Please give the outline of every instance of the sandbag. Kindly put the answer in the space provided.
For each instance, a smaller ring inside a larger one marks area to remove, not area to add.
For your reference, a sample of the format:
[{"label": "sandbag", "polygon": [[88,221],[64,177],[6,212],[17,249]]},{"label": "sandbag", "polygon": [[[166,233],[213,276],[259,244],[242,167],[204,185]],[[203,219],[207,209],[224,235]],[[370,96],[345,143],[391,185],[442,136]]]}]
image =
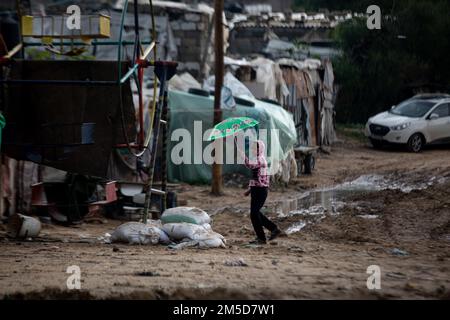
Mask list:
[{"label": "sandbag", "polygon": [[225,241],[222,239],[216,237],[216,238],[207,239],[203,240],[198,240],[198,244],[199,248],[216,248],[221,247],[225,248]]},{"label": "sandbag", "polygon": [[221,247],[225,247],[225,238],[221,235],[211,230],[208,223],[206,227],[194,224],[186,223],[168,223],[163,225],[163,229],[169,236],[171,238],[175,240],[181,240],[185,242],[189,242],[193,245],[197,245],[201,248]]},{"label": "sandbag", "polygon": [[173,249],[178,250],[182,249],[186,247],[197,247],[202,249],[213,248],[223,247],[224,248],[226,247],[224,241],[218,238],[212,238],[214,239],[198,240],[193,240],[181,242],[177,244],[173,244],[169,245],[169,248]]},{"label": "sandbag", "polygon": [[147,225],[152,227],[156,229],[159,233],[160,237],[159,238],[159,243],[164,244],[168,244],[172,243],[172,242],[167,234],[163,229],[162,231],[162,225],[161,220],[148,220],[147,223]]},{"label": "sandbag", "polygon": [[142,223],[138,222],[127,222],[117,227],[115,231],[112,234],[110,240],[112,242],[119,242],[133,244],[141,244],[145,245],[150,244],[156,244],[160,241],[161,233],[159,228],[150,225],[146,225]]},{"label": "sandbag", "polygon": [[180,223],[169,223],[163,224],[162,229],[164,231],[168,234],[171,239],[178,240],[189,239],[194,240],[198,234],[205,232],[207,230],[203,226],[196,224],[182,222]]},{"label": "sandbag", "polygon": [[176,207],[174,208],[170,208],[165,210],[161,217],[161,221],[163,224],[170,223],[184,223],[182,222],[200,225],[209,224],[211,220],[208,214],[204,211],[200,209],[193,207]]},{"label": "sandbag", "polygon": [[159,233],[160,233],[159,242],[159,243],[164,244],[168,244],[172,243],[172,242],[167,234],[164,230],[160,229],[158,229]]}]

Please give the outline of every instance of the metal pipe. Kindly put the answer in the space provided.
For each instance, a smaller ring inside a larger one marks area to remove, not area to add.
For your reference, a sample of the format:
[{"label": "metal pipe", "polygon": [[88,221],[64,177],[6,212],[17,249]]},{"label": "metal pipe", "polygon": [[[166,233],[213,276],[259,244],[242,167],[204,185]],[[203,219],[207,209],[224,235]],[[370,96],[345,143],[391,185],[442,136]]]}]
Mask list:
[{"label": "metal pipe", "polygon": [[124,76],[124,77],[120,79],[120,84],[124,84],[138,68],[139,66],[139,65],[137,62]]},{"label": "metal pipe", "polygon": [[0,83],[8,84],[12,85],[19,84],[30,85],[34,84],[39,85],[70,85],[91,86],[99,85],[108,86],[116,86],[121,84],[116,81],[93,81],[85,80],[87,81],[79,80],[0,80]]},{"label": "metal pipe", "polygon": [[[150,160],[148,176],[146,184],[146,193],[144,205],[144,211],[143,222],[146,223],[147,221],[150,208],[152,189],[154,169],[157,152],[157,145],[159,137],[160,122],[162,107],[164,103],[164,100],[167,95],[165,94],[166,90],[167,66],[162,65],[156,68],[161,68],[161,73],[159,77],[160,83],[160,87],[158,103],[155,112],[152,129],[153,129],[152,135],[152,139],[150,149],[151,153],[150,154],[151,158]],[[154,215],[153,215],[154,218],[160,218]]]},{"label": "metal pipe", "polygon": [[121,23],[120,27],[118,43],[118,81],[121,81],[122,73],[121,66],[122,68],[122,47],[123,31],[125,19],[125,17],[128,7],[128,0],[125,0],[125,2],[123,8],[121,19]]},{"label": "metal pipe", "polygon": [[162,118],[166,121],[163,125],[162,138],[162,144],[161,167],[161,189],[164,193],[162,197],[161,206],[161,212],[165,211],[167,204],[167,150],[169,126],[170,117],[168,107],[168,96],[166,91],[164,95],[163,112]]},{"label": "metal pipe", "polygon": [[[107,45],[116,46],[121,43],[117,41],[92,41],[91,45],[94,46]],[[22,44],[26,47],[30,47],[45,46],[48,44],[44,44],[41,42],[25,42]],[[86,45],[86,42],[76,41],[75,42],[74,40],[73,45],[79,46]],[[121,44],[124,45],[134,45],[135,41],[123,41]],[[152,44],[152,40],[144,40],[146,41],[141,41],[141,44],[148,44],[148,45]],[[72,42],[63,42],[62,46],[71,46]]]}]

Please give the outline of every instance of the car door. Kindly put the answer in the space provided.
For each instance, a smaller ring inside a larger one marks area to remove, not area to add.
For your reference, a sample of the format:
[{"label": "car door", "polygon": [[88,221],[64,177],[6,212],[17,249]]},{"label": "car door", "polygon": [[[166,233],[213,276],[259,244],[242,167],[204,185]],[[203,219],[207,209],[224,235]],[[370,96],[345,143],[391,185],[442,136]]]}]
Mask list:
[{"label": "car door", "polygon": [[431,114],[437,114],[440,118],[432,119],[428,119],[428,131],[431,142],[444,139],[450,138],[450,103],[445,103],[438,106],[433,110]]}]

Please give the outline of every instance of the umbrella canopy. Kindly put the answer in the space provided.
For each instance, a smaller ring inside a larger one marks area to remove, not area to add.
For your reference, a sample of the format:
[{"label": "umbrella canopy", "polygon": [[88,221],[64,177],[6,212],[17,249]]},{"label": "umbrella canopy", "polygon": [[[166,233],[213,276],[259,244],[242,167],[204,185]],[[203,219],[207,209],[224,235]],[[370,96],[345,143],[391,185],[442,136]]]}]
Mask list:
[{"label": "umbrella canopy", "polygon": [[240,131],[253,127],[259,124],[259,122],[253,118],[243,117],[233,117],[225,120],[216,125],[210,135],[207,141],[211,141],[233,135]]}]

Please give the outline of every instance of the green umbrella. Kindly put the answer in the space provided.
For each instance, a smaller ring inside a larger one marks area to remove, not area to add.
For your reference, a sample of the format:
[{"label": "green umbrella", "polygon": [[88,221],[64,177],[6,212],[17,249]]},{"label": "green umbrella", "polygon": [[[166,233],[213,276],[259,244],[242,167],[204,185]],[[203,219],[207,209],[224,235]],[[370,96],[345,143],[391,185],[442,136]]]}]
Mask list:
[{"label": "green umbrella", "polygon": [[211,141],[233,135],[240,131],[256,126],[259,122],[257,120],[247,117],[233,117],[225,120],[216,125],[210,135],[207,141]]}]

